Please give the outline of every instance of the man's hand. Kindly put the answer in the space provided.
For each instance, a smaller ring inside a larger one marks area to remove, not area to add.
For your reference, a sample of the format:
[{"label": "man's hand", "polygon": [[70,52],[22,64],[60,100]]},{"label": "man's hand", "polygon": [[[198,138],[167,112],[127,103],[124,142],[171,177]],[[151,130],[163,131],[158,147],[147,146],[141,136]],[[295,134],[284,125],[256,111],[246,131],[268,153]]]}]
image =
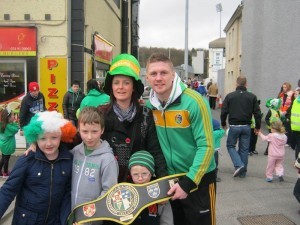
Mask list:
[{"label": "man's hand", "polygon": [[180,199],[184,199],[187,198],[188,194],[184,191],[183,190],[179,185],[177,182],[168,192],[167,194],[169,195],[173,195],[172,200]]},{"label": "man's hand", "polygon": [[258,135],[260,131],[260,129],[256,129],[255,127],[254,131],[255,135]]}]

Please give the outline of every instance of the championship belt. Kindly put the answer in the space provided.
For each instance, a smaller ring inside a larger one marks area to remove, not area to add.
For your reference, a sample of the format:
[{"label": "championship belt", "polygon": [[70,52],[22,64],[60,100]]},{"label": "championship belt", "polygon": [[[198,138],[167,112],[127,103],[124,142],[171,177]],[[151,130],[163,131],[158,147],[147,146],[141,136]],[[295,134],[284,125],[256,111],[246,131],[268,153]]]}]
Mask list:
[{"label": "championship belt", "polygon": [[172,196],[167,195],[167,193],[173,185],[177,183],[180,177],[184,176],[186,174],[176,174],[157,179],[147,183],[143,184],[121,183],[114,185],[106,194],[95,200],[79,205],[73,209],[68,218],[68,225],[72,225],[75,221],[79,224],[83,224],[88,222],[108,220],[116,222],[124,225],[131,224],[143,209],[153,204],[159,203],[170,199]]}]

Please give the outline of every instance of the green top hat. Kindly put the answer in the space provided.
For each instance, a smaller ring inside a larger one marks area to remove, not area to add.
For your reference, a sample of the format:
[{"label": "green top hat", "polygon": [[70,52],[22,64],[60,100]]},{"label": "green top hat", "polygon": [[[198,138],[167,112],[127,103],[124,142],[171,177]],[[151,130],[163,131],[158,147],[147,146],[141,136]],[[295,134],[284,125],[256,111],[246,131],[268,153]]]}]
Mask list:
[{"label": "green top hat", "polygon": [[119,54],[113,59],[111,64],[110,69],[105,79],[104,86],[103,88],[104,92],[110,95],[112,88],[112,79],[114,75],[122,75],[132,77],[135,83],[136,91],[138,99],[143,93],[144,91],[144,86],[139,76],[140,70],[140,65],[137,59],[133,56],[129,54]]}]

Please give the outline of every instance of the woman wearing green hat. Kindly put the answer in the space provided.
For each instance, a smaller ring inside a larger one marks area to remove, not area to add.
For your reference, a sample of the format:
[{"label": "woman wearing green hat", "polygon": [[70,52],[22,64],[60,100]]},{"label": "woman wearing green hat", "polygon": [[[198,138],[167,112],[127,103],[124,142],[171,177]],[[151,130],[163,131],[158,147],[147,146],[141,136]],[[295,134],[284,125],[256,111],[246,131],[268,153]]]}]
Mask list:
[{"label": "woman wearing green hat", "polygon": [[133,153],[142,149],[145,149],[151,153],[155,160],[155,166],[156,176],[161,177],[167,175],[166,163],[158,139],[152,113],[149,109],[139,104],[139,99],[144,91],[144,86],[139,76],[140,68],[139,63],[135,57],[129,54],[120,54],[114,58],[111,64],[110,69],[106,77],[103,89],[105,93],[109,95],[111,100],[109,105],[102,106],[98,107],[105,113],[105,130],[103,135],[103,139],[107,140],[112,148],[119,164],[119,182],[128,181],[128,177],[129,173],[128,168],[129,158]]}]

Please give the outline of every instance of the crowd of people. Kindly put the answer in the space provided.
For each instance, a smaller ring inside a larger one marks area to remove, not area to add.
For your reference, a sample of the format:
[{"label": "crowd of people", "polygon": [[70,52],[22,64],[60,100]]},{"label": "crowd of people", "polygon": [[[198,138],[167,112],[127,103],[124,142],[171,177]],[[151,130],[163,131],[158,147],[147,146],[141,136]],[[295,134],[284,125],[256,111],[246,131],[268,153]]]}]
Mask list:
[{"label": "crowd of people", "polygon": [[[300,153],[300,103],[299,88],[292,92],[290,83],[284,83],[278,96],[266,102],[269,110],[265,119],[269,127],[269,134],[262,134],[261,129],[262,115],[257,97],[247,90],[247,80],[245,76],[239,76],[236,81],[236,90],[225,97],[221,111],[220,119],[212,118],[211,109],[215,110],[218,93],[218,85],[212,79],[205,87],[203,82],[189,79],[185,85],[175,71],[172,61],[165,54],[155,53],[150,56],[146,64],[146,78],[149,85],[149,98],[144,105],[139,103],[145,89],[139,76],[140,68],[138,60],[130,54],[119,54],[112,61],[102,88],[94,78],[87,82],[87,94],[82,93],[79,81],[73,81],[63,100],[63,114],[46,110],[44,97],[37,82],[29,83],[28,92],[21,103],[20,116],[21,135],[25,135],[28,151],[18,159],[12,171],[8,171],[9,158],[16,148],[15,135],[19,128],[14,118],[14,112],[8,107],[1,112],[0,135],[0,148],[2,152],[2,158],[0,162],[0,174],[8,178],[0,190],[0,219],[16,196],[13,223],[47,224],[51,225],[66,224],[69,213],[77,206],[103,196],[117,183],[124,182],[144,184],[156,179],[175,174],[185,174],[168,191],[171,200],[145,207],[132,224],[191,225],[216,225],[216,182],[222,181],[218,175],[219,153],[221,146],[221,140],[227,132],[227,149],[233,164],[233,177],[245,178],[247,174],[248,158],[250,152],[255,152],[257,136],[268,142],[268,164],[266,170],[266,182],[272,182],[276,174],[280,182],[284,182],[284,152],[286,143],[295,150],[296,166],[299,170],[299,178],[295,186],[294,195],[300,204]],[[97,222],[97,224],[117,224],[112,221]]]}]

